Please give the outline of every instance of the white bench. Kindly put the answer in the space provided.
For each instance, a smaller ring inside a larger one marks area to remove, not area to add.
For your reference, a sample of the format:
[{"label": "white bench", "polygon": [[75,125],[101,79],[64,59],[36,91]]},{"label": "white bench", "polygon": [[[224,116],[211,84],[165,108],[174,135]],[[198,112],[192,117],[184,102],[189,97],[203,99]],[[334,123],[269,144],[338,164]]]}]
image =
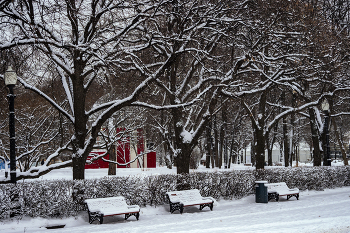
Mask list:
[{"label": "white bench", "polygon": [[168,192],[166,194],[168,198],[170,206],[170,212],[172,213],[177,210],[179,210],[182,215],[183,212],[183,208],[189,206],[199,205],[201,210],[205,207],[209,207],[211,211],[213,208],[214,199],[211,197],[202,197],[200,194],[198,189],[193,189],[191,190],[176,191]]},{"label": "white bench", "polygon": [[89,199],[85,200],[85,202],[88,208],[89,220],[90,225],[93,221],[98,220],[102,225],[103,221],[103,217],[106,216],[120,215],[125,214],[125,220],[126,220],[131,216],[135,216],[138,221],[139,217],[140,208],[138,205],[134,205],[128,206],[126,202],[124,197],[120,196],[116,197],[100,198],[93,199]]},{"label": "white bench", "polygon": [[274,199],[277,201],[279,200],[279,196],[287,196],[287,200],[294,196],[298,199],[297,200],[299,199],[299,189],[297,188],[292,189],[288,188],[288,187],[285,182],[282,182],[278,183],[268,183],[264,185],[267,187],[268,195],[268,200]]}]

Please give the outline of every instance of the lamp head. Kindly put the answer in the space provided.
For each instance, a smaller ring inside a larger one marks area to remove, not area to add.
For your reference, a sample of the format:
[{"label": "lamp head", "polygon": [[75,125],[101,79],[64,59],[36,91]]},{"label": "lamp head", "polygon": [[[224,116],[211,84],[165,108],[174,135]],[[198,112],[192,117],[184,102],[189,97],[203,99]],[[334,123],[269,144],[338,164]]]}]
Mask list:
[{"label": "lamp head", "polygon": [[4,75],[5,85],[8,86],[13,86],[17,84],[17,77],[16,73],[12,68],[11,66],[8,66],[8,69],[6,71]]}]

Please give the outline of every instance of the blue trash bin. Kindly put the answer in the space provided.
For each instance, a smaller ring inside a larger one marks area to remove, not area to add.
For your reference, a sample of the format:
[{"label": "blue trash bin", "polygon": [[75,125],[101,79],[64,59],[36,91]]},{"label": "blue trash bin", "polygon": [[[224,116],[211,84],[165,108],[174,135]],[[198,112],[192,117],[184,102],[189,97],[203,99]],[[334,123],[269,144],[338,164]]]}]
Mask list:
[{"label": "blue trash bin", "polygon": [[267,187],[264,185],[268,183],[267,181],[257,181],[255,182],[256,184],[255,189],[256,193],[255,198],[256,203],[268,203],[268,194]]}]

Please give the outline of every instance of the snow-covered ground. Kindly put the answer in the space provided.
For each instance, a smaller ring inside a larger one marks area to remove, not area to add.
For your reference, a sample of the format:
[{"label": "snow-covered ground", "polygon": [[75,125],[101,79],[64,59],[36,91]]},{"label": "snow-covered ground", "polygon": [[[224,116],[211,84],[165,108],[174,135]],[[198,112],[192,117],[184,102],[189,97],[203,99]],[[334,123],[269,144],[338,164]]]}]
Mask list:
[{"label": "snow-covered ground", "polygon": [[[119,232],[150,232],[154,233],[173,232],[258,232],[295,232],[320,233],[324,232],[339,233],[350,233],[350,187],[343,188],[331,189],[323,191],[301,191],[299,201],[293,196],[288,202],[285,198],[281,197],[279,202],[271,201],[267,204],[255,203],[255,195],[238,200],[219,200],[211,212],[208,207],[201,211],[196,207],[187,207],[182,215],[178,212],[170,214],[168,205],[153,207],[149,206],[141,208],[140,220],[138,222],[133,216],[126,220],[121,216],[105,217],[102,226],[96,221],[92,224],[88,223],[87,213],[83,212],[77,218],[59,219],[25,218],[21,220],[7,220],[0,223],[0,231],[5,233],[26,232],[32,233],[37,232],[72,232],[79,233],[98,232],[102,233]],[[138,169],[118,169],[118,175],[128,175],[176,173],[175,171],[162,168],[142,170]],[[70,178],[70,169],[64,169],[47,175],[41,179]],[[98,169],[86,171],[86,178],[100,177],[107,175],[107,169]],[[65,224],[65,228],[55,229],[46,229],[46,225]],[[232,169],[245,169],[242,167],[235,167]]]}]

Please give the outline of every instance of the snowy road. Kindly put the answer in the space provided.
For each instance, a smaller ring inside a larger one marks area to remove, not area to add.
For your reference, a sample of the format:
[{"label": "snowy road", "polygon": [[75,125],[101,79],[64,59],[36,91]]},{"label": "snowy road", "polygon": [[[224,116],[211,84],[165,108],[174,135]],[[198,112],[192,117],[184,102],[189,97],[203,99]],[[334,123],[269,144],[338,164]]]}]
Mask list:
[{"label": "snowy road", "polygon": [[[25,219],[18,222],[3,222],[0,226],[0,232],[12,233],[13,232],[48,232],[53,233],[60,232],[64,232],[68,233],[73,232],[77,233],[98,232],[102,233],[123,232],[161,233],[166,232],[196,232],[200,233],[211,232],[284,232],[293,233],[291,232],[319,233],[326,232],[339,233],[350,233],[350,187],[346,187],[322,191],[307,191],[301,192],[299,201],[294,197],[287,201],[283,196],[279,202],[272,201],[267,204],[255,203],[255,197],[251,196],[238,200],[227,201],[223,200],[219,201],[212,212],[207,208],[200,212],[197,207],[187,207],[182,215],[177,212],[171,215],[168,211],[168,205],[157,207],[158,208],[150,207],[142,208],[139,222],[133,216],[126,221],[120,216],[106,217],[102,226],[97,221],[90,225],[87,221],[87,214],[84,214],[80,217],[76,219],[51,220],[37,219]],[[65,228],[60,229],[48,230],[44,226],[48,224],[60,224],[62,223],[66,224]]]}]

